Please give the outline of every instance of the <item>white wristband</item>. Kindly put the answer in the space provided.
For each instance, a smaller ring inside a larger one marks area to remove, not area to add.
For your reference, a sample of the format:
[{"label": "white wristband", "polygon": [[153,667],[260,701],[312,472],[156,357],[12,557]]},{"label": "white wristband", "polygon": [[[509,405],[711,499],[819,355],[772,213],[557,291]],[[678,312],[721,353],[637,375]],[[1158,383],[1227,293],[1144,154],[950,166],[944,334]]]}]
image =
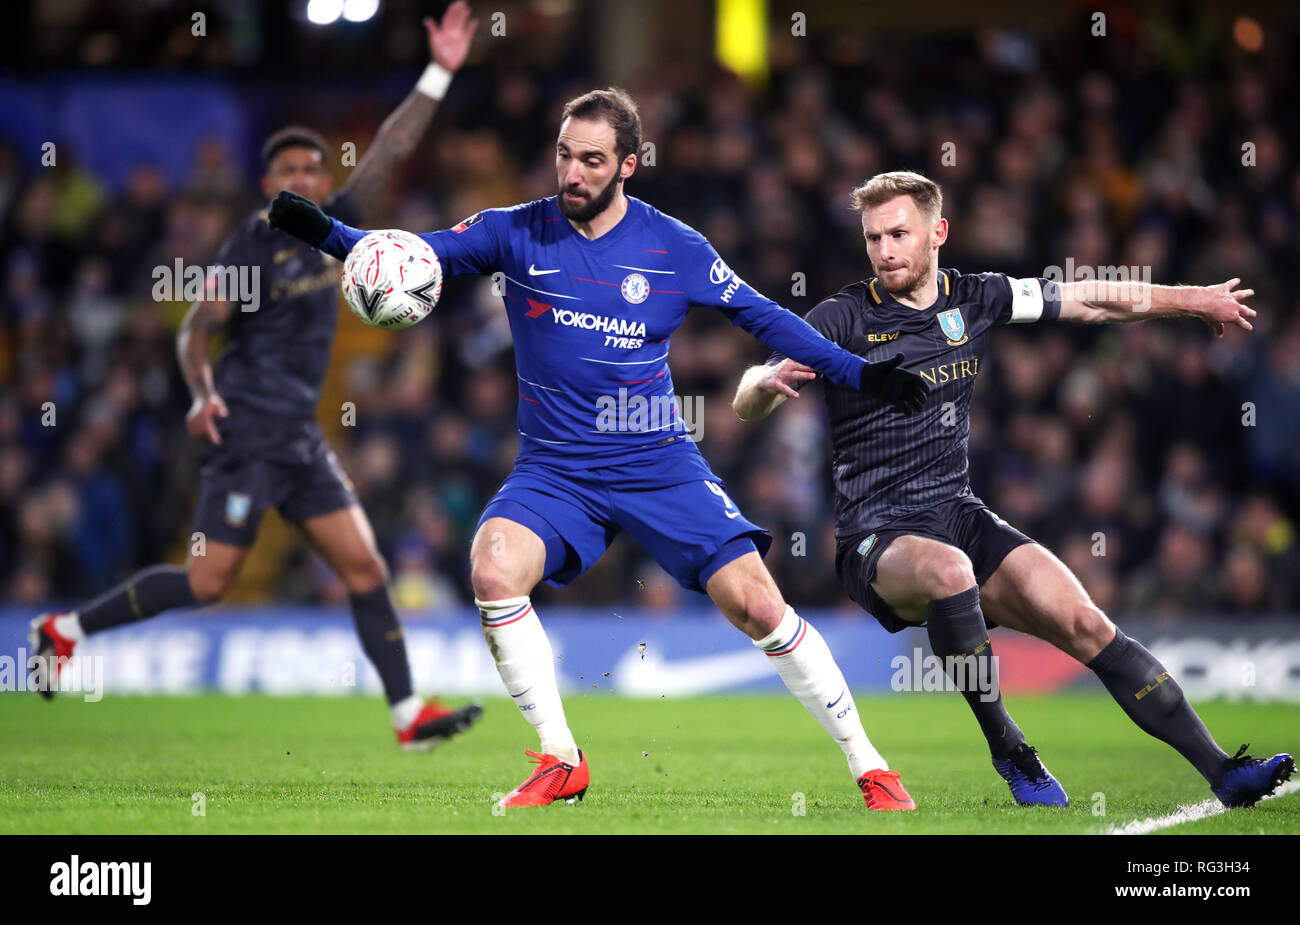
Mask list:
[{"label": "white wristband", "polygon": [[415,89],[422,94],[437,100],[441,100],[445,94],[454,74],[435,62],[428,65],[417,82]]}]

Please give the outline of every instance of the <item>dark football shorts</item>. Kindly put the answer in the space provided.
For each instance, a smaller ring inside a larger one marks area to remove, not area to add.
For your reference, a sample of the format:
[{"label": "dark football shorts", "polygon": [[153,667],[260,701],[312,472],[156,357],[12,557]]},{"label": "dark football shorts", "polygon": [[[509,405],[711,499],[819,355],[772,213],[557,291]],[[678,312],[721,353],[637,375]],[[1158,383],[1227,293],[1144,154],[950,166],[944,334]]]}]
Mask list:
[{"label": "dark football shorts", "polygon": [[200,471],[200,488],[192,526],[208,539],[247,548],[253,545],[262,516],[269,507],[276,507],[287,521],[297,523],[357,504],[352,486],[315,420],[277,417],[248,407],[229,405],[230,417],[216,420],[221,444],[205,444]]},{"label": "dark football shorts", "polygon": [[[837,543],[836,570],[848,595],[892,634],[919,624],[903,621],[871,586],[879,558],[894,539],[904,535],[917,535],[941,541],[962,550],[971,561],[978,586],[982,586],[1014,548],[1034,541],[997,516],[977,497],[966,495],[893,520],[875,532],[842,539]],[[986,626],[997,626],[986,617]]]}]

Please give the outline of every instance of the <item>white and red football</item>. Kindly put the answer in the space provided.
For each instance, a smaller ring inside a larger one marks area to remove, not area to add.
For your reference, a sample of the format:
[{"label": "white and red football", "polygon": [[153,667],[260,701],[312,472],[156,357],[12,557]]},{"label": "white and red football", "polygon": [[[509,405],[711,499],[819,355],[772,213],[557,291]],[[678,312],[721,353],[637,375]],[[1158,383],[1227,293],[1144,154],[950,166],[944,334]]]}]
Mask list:
[{"label": "white and red football", "polygon": [[342,273],[342,290],[347,303],[355,315],[368,325],[387,329],[406,328],[422,320],[432,311],[441,294],[442,274],[440,262],[429,244],[410,232],[399,230],[383,230],[368,233],[348,254]]}]

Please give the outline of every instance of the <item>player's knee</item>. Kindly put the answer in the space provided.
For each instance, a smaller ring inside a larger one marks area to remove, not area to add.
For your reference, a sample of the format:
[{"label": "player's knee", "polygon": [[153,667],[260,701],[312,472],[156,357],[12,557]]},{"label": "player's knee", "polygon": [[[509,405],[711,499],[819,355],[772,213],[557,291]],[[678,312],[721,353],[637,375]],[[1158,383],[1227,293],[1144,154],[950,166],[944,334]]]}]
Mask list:
[{"label": "player's knee", "polygon": [[209,568],[197,568],[191,567],[188,574],[191,587],[197,602],[201,604],[209,604],[219,602],[234,582],[234,571]]},{"label": "player's knee", "polygon": [[956,549],[949,549],[930,557],[922,570],[922,584],[930,599],[935,600],[953,596],[973,587],[976,583],[972,564],[964,553]]},{"label": "player's knee", "polygon": [[525,582],[517,570],[513,569],[499,557],[479,554],[473,557],[471,563],[471,582],[476,598],[482,601],[502,600],[528,594],[532,589],[523,586]]},{"label": "player's knee", "polygon": [[766,636],[775,631],[783,618],[786,608],[786,604],[779,594],[763,593],[756,593],[747,596],[744,605],[744,613],[746,620],[753,628],[759,638]]},{"label": "player's knee", "polygon": [[390,575],[385,560],[377,553],[358,558],[347,566],[341,578],[350,593],[364,593],[387,583]]},{"label": "player's knee", "polygon": [[1082,601],[1071,605],[1066,611],[1062,627],[1062,632],[1069,651],[1082,650],[1092,652],[1098,651],[1114,637],[1114,626],[1102,611],[1089,601]]},{"label": "player's knee", "polygon": [[730,622],[753,638],[763,638],[775,630],[781,622],[787,606],[775,582],[756,554],[737,559],[715,572],[706,585],[706,591]]}]

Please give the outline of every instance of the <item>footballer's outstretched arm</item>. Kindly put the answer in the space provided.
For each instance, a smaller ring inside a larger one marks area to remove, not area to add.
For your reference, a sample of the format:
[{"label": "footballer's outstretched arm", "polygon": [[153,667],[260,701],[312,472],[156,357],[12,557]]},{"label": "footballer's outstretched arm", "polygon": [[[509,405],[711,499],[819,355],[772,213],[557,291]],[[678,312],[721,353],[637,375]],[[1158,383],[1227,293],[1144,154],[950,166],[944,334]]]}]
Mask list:
[{"label": "footballer's outstretched arm", "polygon": [[787,357],[776,364],[771,363],[752,367],[742,376],[732,405],[740,419],[748,421],[759,420],[767,416],[788,398],[799,397],[798,386],[817,377],[817,372],[813,368]]},{"label": "footballer's outstretched arm", "polygon": [[903,359],[902,353],[886,361],[870,363],[828,338],[802,318],[759,293],[733,273],[703,236],[679,222],[680,232],[676,254],[679,261],[678,279],[684,282],[686,295],[692,303],[716,307],[742,328],[771,348],[820,372],[831,382],[875,396],[906,413],[915,413],[923,406],[928,389],[920,376],[898,368]]},{"label": "footballer's outstretched arm", "polygon": [[365,215],[372,209],[384,184],[391,176],[396,165],[412,153],[431,121],[453,75],[463,65],[479,21],[471,17],[470,6],[463,0],[457,0],[446,10],[441,25],[427,16],[423,21],[427,34],[432,62],[426,69],[416,86],[381,125],[372,144],[343,187],[342,192],[350,194]]},{"label": "footballer's outstretched arm", "polygon": [[231,303],[223,301],[198,301],[192,304],[180,326],[177,337],[177,354],[182,373],[194,400],[186,417],[188,431],[193,437],[221,443],[213,417],[228,417],[228,410],[216,390],[209,349],[210,335],[224,328],[232,315]]},{"label": "footballer's outstretched arm", "polygon": [[1251,289],[1235,290],[1241,279],[1235,278],[1215,286],[1169,286],[1119,281],[1080,281],[1058,284],[1061,320],[1089,323],[1131,322],[1160,317],[1193,317],[1205,322],[1220,338],[1225,333],[1225,325],[1234,325],[1246,331],[1252,331],[1250,319],[1256,317],[1256,312],[1243,303],[1255,294]]},{"label": "footballer's outstretched arm", "polygon": [[[415,234],[430,245],[441,264],[444,276],[491,273],[500,263],[501,246],[497,228],[510,210],[493,209],[483,211],[463,221],[451,229]],[[268,210],[268,223],[271,228],[283,231],[340,260],[344,260],[348,254],[369,232],[355,228],[329,216],[314,202],[293,192],[282,190],[271,203]]]},{"label": "footballer's outstretched arm", "polygon": [[748,331],[765,344],[822,372],[830,381],[877,397],[905,413],[915,413],[923,407],[929,389],[920,376],[899,368],[904,358],[901,353],[885,361],[868,362],[825,337],[800,317],[751,290],[756,298],[737,300],[735,314],[725,309],[735,323]]}]

